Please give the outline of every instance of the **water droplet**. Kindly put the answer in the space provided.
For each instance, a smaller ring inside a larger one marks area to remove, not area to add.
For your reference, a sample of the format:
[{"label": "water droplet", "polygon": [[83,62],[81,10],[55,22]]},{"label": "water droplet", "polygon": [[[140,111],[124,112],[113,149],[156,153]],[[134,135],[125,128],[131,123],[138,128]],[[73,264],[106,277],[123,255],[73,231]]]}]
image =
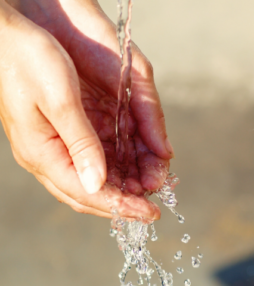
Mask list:
[{"label": "water droplet", "polygon": [[194,257],[192,257],[192,266],[195,268],[199,268],[201,263],[200,260]]},{"label": "water droplet", "polygon": [[151,251],[147,250],[145,252],[146,255],[150,256],[150,252]]},{"label": "water droplet", "polygon": [[130,270],[131,268],[131,266],[127,263],[125,261],[124,266],[124,270]]},{"label": "water droplet", "polygon": [[115,220],[115,225],[118,227],[123,227],[125,223],[124,219],[120,218],[119,218]]},{"label": "water droplet", "polygon": [[184,234],[183,238],[180,240],[184,243],[188,243],[191,238],[188,234]]},{"label": "water droplet", "polygon": [[118,213],[117,209],[112,209],[111,214],[112,212],[113,217],[114,216],[118,215]]},{"label": "water droplet", "polygon": [[148,266],[147,263],[138,263],[136,266],[136,271],[140,274],[145,274],[147,270]]},{"label": "water droplet", "polygon": [[122,272],[120,272],[118,276],[119,276],[119,277],[121,281],[124,277],[125,279],[125,274]]},{"label": "water droplet", "polygon": [[184,286],[191,286],[191,282],[190,279],[186,279],[184,282]]},{"label": "water droplet", "polygon": [[150,277],[151,277],[154,272],[154,271],[151,267],[147,272],[147,276]]},{"label": "water droplet", "polygon": [[180,183],[179,177],[178,179],[177,177],[172,180],[172,184],[176,185]]},{"label": "water droplet", "polygon": [[204,255],[201,253],[199,253],[198,256],[198,258],[202,259]]},{"label": "water droplet", "polygon": [[185,222],[185,218],[181,215],[178,215],[178,219],[179,223],[183,224]]},{"label": "water droplet", "polygon": [[139,286],[140,285],[143,285],[144,283],[144,282],[141,276],[140,276],[137,282]]},{"label": "water droplet", "polygon": [[175,255],[174,254],[174,258],[177,260],[180,260],[182,257],[182,251],[177,251]]},{"label": "water droplet", "polygon": [[163,194],[164,195],[169,195],[173,194],[172,191],[171,187],[169,185],[165,185],[165,183],[159,190],[159,192]]},{"label": "water droplet", "polygon": [[177,273],[182,274],[184,271],[184,269],[180,267],[179,267],[176,269]]},{"label": "water droplet", "polygon": [[155,231],[154,223],[152,223],[150,224],[152,232],[151,239],[152,241],[156,241],[158,238],[156,234],[156,229]]},{"label": "water droplet", "polygon": [[176,174],[174,173],[169,173],[168,176],[169,179],[175,178],[176,176]]},{"label": "water droplet", "polygon": [[111,227],[109,235],[112,237],[115,237],[117,233],[117,230],[116,229],[112,229]]},{"label": "water droplet", "polygon": [[131,264],[136,265],[138,261],[137,260],[133,255],[131,259]]},{"label": "water droplet", "polygon": [[163,199],[163,204],[169,208],[173,208],[177,206],[178,202],[176,200],[172,199],[165,199],[164,201]]}]

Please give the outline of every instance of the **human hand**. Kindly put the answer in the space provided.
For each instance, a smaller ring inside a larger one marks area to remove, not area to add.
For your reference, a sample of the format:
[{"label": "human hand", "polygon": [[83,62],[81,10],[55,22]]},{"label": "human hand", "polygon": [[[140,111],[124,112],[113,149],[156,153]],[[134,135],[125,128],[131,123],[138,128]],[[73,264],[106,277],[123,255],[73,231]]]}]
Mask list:
[{"label": "human hand", "polygon": [[[133,83],[130,122],[130,172],[126,178],[127,192],[120,192],[120,175],[114,164],[115,152],[115,114],[120,65],[114,27],[95,2],[89,1],[80,2],[42,1],[40,9],[35,10],[34,1],[28,5],[22,6],[26,1],[21,1],[17,7],[26,17],[37,23],[37,27],[17,13],[13,17],[11,34],[8,28],[8,39],[15,39],[19,44],[8,49],[8,42],[1,49],[3,57],[0,73],[3,84],[1,111],[1,118],[16,159],[21,165],[36,176],[52,194],[78,211],[111,218],[110,206],[114,205],[122,216],[135,217],[159,218],[160,214],[158,207],[141,196],[145,190],[154,190],[162,184],[166,175],[165,169],[169,164],[168,160],[172,155],[173,150],[166,140],[166,135],[163,115],[153,80],[151,67],[142,54],[134,46],[133,59]],[[108,171],[108,181],[118,186],[106,185],[93,195],[88,195],[84,190],[92,192],[98,190],[106,180],[106,166],[102,145],[106,154]],[[46,29],[57,38],[64,48],[47,33],[38,27],[39,25]],[[78,73],[68,55],[70,55],[77,69]],[[76,170],[80,173],[80,181],[77,175]],[[92,180],[97,170],[99,174]],[[110,201],[109,205],[105,202],[105,198]],[[4,7],[11,13],[8,7]],[[87,167],[93,167],[92,171]]]}]

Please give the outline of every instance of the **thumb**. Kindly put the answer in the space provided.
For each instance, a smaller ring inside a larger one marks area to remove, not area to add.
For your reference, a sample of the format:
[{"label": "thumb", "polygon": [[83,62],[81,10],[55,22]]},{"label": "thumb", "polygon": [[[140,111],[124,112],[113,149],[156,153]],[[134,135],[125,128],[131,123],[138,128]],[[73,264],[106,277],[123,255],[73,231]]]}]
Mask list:
[{"label": "thumb", "polygon": [[[82,105],[81,100],[74,96],[70,95],[71,99],[69,98],[67,104],[59,102],[51,111],[47,117],[63,141],[68,150],[85,191],[90,194],[97,193],[106,181],[106,164],[104,152],[100,141],[95,131],[86,115]],[[63,97],[60,101],[64,101]]]},{"label": "thumb", "polygon": [[[37,96],[38,107],[57,132],[61,138],[68,150],[72,160],[68,157],[65,159],[70,161],[70,168],[73,168],[73,163],[79,175],[81,183],[87,193],[95,193],[100,189],[106,180],[106,163],[103,149],[100,141],[88,118],[87,117],[82,104],[79,80],[74,64],[68,55],[54,38],[50,37],[51,44],[47,46],[46,52],[40,54],[40,60],[36,72],[41,71],[37,80],[41,90],[43,91],[43,96]],[[66,156],[66,152],[62,157]]]},{"label": "thumb", "polygon": [[64,120],[62,120],[57,129],[61,138],[62,138],[69,151],[69,153],[72,158],[72,160],[77,171],[81,182],[86,192],[90,194],[94,193],[100,190],[100,189],[106,180],[106,165],[104,151],[102,147],[101,143],[98,137],[84,111],[82,105],[79,111],[76,105],[72,112],[71,110],[66,114],[65,112]]},{"label": "thumb", "polygon": [[104,151],[100,141],[90,122],[83,111],[83,115],[84,117],[83,122],[79,122],[79,118],[73,118],[73,123],[71,124],[78,126],[79,123],[81,127],[77,129],[74,134],[74,131],[71,127],[69,133],[67,133],[65,138],[62,137],[69,151],[71,157],[80,179],[82,185],[87,193],[92,194],[97,192],[102,187],[106,180],[106,167]]}]

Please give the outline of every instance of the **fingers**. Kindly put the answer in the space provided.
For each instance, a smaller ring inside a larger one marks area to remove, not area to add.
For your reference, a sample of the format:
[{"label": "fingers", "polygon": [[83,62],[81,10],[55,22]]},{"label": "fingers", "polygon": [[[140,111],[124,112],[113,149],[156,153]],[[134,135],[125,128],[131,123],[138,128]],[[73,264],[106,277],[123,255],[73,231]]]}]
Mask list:
[{"label": "fingers", "polygon": [[[86,115],[82,105],[80,94],[78,78],[74,67],[71,61],[66,65],[71,68],[67,69],[63,64],[62,70],[52,67],[54,70],[52,83],[53,87],[47,87],[47,92],[50,88],[50,92],[45,93],[45,97],[40,101],[39,108],[55,129],[63,141],[68,150],[85,191],[90,194],[97,192],[102,186],[106,179],[106,166],[104,153],[99,139],[89,120]],[[55,77],[56,74],[58,78]]]},{"label": "fingers", "polygon": [[174,157],[174,150],[167,136],[164,116],[160,101],[159,96],[154,83],[152,67],[140,52],[134,48],[133,55],[133,65],[134,69],[133,71],[132,94],[130,104],[133,114],[136,119],[140,136],[146,146],[158,156],[164,159],[170,159]]},{"label": "fingers", "polygon": [[150,191],[157,190],[164,182],[167,176],[168,171],[169,167],[169,161],[161,158],[157,156],[147,148],[142,141],[138,133],[135,137],[135,142],[137,153],[138,166],[140,171],[140,181],[143,188]]}]

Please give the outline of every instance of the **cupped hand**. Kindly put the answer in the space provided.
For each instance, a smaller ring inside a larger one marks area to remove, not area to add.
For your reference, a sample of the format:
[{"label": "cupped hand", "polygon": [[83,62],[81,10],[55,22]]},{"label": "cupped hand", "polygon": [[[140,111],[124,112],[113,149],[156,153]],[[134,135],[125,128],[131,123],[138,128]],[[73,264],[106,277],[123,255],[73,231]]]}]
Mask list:
[{"label": "cupped hand", "polygon": [[14,156],[19,164],[34,175],[59,201],[67,203],[76,211],[111,218],[111,207],[117,208],[121,216],[130,217],[142,217],[158,219],[160,215],[159,208],[144,197],[144,192],[156,190],[164,181],[169,165],[169,160],[174,154],[166,135],[164,119],[157,92],[154,84],[151,66],[135,45],[133,45],[133,77],[132,96],[130,102],[129,129],[130,169],[124,180],[124,190],[122,190],[122,175],[115,165],[115,121],[120,65],[118,44],[116,39],[114,26],[102,11],[95,1],[41,1],[9,1],[16,10],[1,2],[0,7],[5,20],[0,35],[4,42],[0,49],[0,77],[1,81],[0,112],[3,125],[11,144]]}]

